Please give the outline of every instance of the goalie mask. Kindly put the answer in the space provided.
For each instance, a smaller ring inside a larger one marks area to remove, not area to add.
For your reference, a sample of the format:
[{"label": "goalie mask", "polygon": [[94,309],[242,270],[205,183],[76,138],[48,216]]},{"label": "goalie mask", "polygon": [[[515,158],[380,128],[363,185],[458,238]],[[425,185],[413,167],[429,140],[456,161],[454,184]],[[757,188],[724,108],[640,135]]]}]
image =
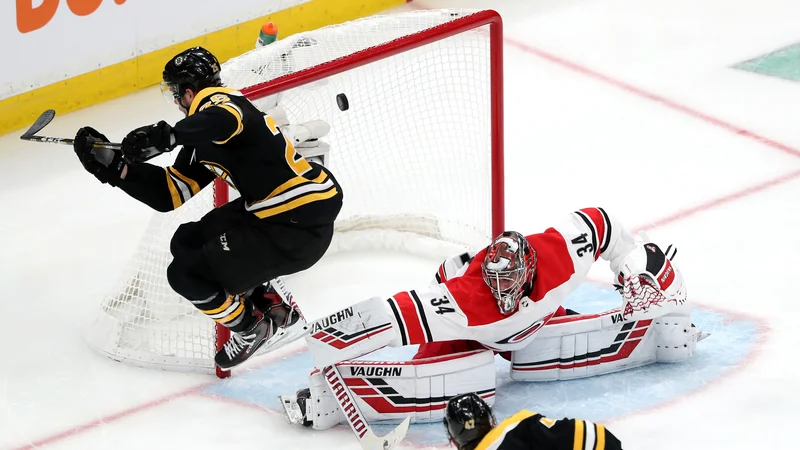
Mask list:
[{"label": "goalie mask", "polygon": [[486,435],[490,431],[496,426],[496,420],[490,408],[481,397],[474,393],[468,393],[453,397],[448,401],[443,422],[450,442],[460,450],[474,449]]},{"label": "goalie mask", "polygon": [[482,264],[482,273],[485,282],[496,299],[501,313],[507,315],[516,311],[521,298],[529,293],[536,268],[536,254],[523,235],[514,231],[506,231],[496,238],[487,249],[486,256]]}]

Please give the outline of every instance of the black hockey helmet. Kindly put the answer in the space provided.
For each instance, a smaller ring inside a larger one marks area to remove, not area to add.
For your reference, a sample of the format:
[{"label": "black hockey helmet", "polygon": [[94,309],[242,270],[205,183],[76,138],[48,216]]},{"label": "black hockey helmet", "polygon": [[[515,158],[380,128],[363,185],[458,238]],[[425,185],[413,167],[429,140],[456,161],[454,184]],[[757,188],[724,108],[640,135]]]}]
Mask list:
[{"label": "black hockey helmet", "polygon": [[496,427],[496,420],[489,406],[481,397],[474,393],[468,393],[452,397],[449,401],[445,410],[444,425],[451,443],[461,450],[474,449],[489,431]]},{"label": "black hockey helmet", "polygon": [[201,47],[193,47],[176,55],[167,63],[163,72],[163,81],[161,85],[162,95],[171,103],[182,96],[186,89],[191,89],[196,93],[205,88],[222,85],[220,75],[221,67],[217,58],[207,50]]}]

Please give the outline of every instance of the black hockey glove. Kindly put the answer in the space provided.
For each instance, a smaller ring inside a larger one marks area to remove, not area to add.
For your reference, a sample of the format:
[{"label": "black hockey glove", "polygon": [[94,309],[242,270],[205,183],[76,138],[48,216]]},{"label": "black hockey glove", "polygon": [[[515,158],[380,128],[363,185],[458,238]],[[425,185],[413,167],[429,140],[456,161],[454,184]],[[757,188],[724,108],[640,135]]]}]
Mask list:
[{"label": "black hockey glove", "polygon": [[97,142],[108,142],[107,137],[90,127],[84,127],[79,129],[76,135],[73,147],[75,152],[85,169],[103,183],[107,183],[113,186],[117,186],[119,182],[121,173],[126,165],[121,151],[117,150],[100,148],[94,148],[93,144]]},{"label": "black hockey glove", "polygon": [[130,132],[122,141],[122,151],[126,159],[133,163],[141,163],[161,154],[165,152],[169,152],[175,148],[174,141],[172,134],[172,127],[163,120],[155,124],[138,128]]}]

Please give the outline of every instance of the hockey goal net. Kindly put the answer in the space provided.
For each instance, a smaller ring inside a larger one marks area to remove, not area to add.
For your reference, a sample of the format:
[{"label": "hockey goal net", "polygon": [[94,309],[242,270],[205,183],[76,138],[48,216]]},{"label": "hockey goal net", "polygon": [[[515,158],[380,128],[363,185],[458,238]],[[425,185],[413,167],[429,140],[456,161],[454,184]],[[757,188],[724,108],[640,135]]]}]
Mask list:
[{"label": "hockey goal net", "polygon": [[[502,93],[502,30],[500,17],[493,11],[434,10],[375,16],[291,36],[233,59],[223,65],[223,80],[226,86],[238,89],[265,111],[279,101],[286,111],[292,124],[321,118],[331,125],[328,165],[342,186],[345,198],[330,253],[355,246],[394,249],[445,257],[441,249],[481,247],[503,228]],[[92,346],[112,359],[146,367],[214,373],[213,357],[220,342],[227,340],[227,334],[172,290],[166,281],[170,238],[180,223],[195,221],[212,208],[228,201],[228,187],[219,181],[174,212],[154,216],[116,291],[102,300],[101,310],[86,338]],[[344,111],[339,106],[342,93],[350,105]]]}]

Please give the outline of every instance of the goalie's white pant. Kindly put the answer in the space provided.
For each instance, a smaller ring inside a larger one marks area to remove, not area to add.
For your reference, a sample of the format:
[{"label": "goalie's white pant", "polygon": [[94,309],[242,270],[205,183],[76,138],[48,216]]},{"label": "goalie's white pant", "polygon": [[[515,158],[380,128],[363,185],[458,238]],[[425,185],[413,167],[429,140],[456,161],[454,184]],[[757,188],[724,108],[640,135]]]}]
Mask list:
[{"label": "goalie's white pant", "polygon": [[[490,404],[494,403],[496,381],[495,376],[494,353],[487,349],[438,357],[402,362],[346,361],[336,365],[359,408],[368,422],[389,420],[399,422],[411,415],[411,422],[434,422],[442,420],[448,399],[456,395],[475,391]],[[315,370],[310,376],[310,389],[311,397],[307,403],[306,419],[312,421],[314,429],[326,429],[345,422],[345,418],[332,391],[319,370]]]},{"label": "goalie's white pant", "polygon": [[693,352],[697,341],[704,336],[691,324],[691,307],[687,304],[668,314],[651,319],[624,321],[618,309],[595,315],[566,316],[554,318],[538,331],[535,339],[527,347],[512,353],[511,378],[520,381],[544,381],[574,379],[600,375],[641,366],[655,362],[679,362],[689,358]]}]

